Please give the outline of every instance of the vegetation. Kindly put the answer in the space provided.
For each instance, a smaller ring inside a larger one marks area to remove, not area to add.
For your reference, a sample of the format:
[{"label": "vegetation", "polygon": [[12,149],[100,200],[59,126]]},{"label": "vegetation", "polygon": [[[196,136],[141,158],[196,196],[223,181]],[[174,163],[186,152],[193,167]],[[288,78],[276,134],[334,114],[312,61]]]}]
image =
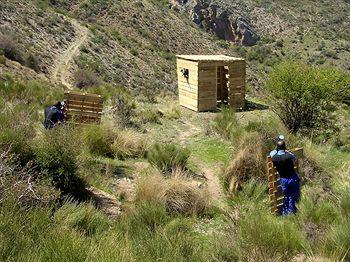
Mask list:
[{"label": "vegetation", "polygon": [[[138,1],[54,1],[50,0],[22,1],[7,0],[0,3],[0,164],[0,261],[295,261],[350,261],[350,186],[349,171],[350,163],[349,54],[348,4],[343,1],[320,2],[306,1],[302,4],[291,1],[234,1],[216,0],[220,5],[254,19],[257,33],[264,32],[259,45],[252,47],[236,46],[223,40],[215,41],[209,34],[191,25],[185,13],[170,9],[167,1],[150,0]],[[255,102],[249,111],[238,112],[225,108],[216,113],[196,113],[179,107],[174,93],[176,82],[174,53],[199,53],[209,54],[218,53],[245,56],[249,67],[247,99]],[[51,80],[60,59],[78,38],[79,25],[88,29],[88,37],[69,63],[69,81],[89,92],[101,94],[105,99],[102,123],[79,126],[67,123],[52,130],[43,130],[43,108],[64,97],[62,85]],[[305,155],[302,171],[302,195],[296,215],[282,218],[270,215],[266,179],[266,155],[275,145],[277,134],[285,134],[288,148],[303,147]]]},{"label": "vegetation", "polygon": [[277,67],[271,74],[268,81],[266,90],[270,97],[269,101],[274,111],[279,117],[289,130],[293,133],[300,131],[300,132],[309,133],[314,130],[320,131],[332,127],[331,114],[334,108],[334,103],[342,100],[341,96],[341,91],[345,84],[343,75],[337,71],[329,69],[321,69],[301,64],[289,62],[285,62]]},{"label": "vegetation", "polygon": [[147,157],[148,161],[153,165],[159,168],[164,173],[173,171],[175,168],[185,169],[190,155],[190,151],[186,148],[182,148],[174,144],[165,144],[167,145],[159,144],[154,144],[149,150]]}]

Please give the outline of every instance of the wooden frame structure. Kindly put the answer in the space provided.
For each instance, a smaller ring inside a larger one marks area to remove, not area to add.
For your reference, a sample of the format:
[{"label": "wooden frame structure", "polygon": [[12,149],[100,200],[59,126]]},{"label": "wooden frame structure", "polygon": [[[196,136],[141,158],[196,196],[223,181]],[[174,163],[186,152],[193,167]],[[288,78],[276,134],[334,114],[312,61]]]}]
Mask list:
[{"label": "wooden frame structure", "polygon": [[177,55],[177,69],[179,96],[180,105],[198,112],[205,111],[216,111],[219,102],[225,104],[235,109],[239,109],[244,107],[245,95],[246,64],[244,59],[220,55]]},{"label": "wooden frame structure", "polygon": [[[271,203],[271,213],[277,215],[281,214],[281,210],[284,200],[284,195],[282,191],[280,180],[280,177],[274,167],[273,164],[272,160],[270,156],[268,156],[267,159],[268,181],[269,195],[269,199]],[[302,161],[303,157],[303,148],[299,148],[295,149],[289,151],[296,155],[297,159],[295,164],[295,168],[298,174],[300,174]]]},{"label": "wooden frame structure", "polygon": [[72,91],[68,91],[64,93],[64,97],[66,105],[66,116],[68,121],[72,121],[78,123],[95,123],[100,124],[101,120],[101,117],[103,109],[103,100],[101,95],[83,93]]}]

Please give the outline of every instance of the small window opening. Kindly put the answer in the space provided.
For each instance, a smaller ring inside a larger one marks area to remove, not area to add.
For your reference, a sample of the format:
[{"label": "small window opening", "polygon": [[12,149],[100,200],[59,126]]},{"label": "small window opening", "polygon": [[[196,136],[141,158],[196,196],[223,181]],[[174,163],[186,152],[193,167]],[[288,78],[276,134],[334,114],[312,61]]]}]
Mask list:
[{"label": "small window opening", "polygon": [[182,71],[181,72],[184,78],[189,79],[189,70],[184,68],[180,70]]}]

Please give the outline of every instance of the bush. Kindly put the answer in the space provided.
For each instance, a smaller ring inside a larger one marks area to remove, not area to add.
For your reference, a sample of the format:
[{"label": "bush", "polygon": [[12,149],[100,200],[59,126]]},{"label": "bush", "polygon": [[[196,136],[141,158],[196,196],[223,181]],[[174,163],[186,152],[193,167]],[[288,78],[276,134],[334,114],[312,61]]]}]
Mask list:
[{"label": "bush", "polygon": [[23,63],[23,55],[18,43],[15,42],[15,40],[7,36],[3,35],[0,34],[0,53],[2,54],[7,58],[11,60],[16,61],[20,63]]},{"label": "bush", "polygon": [[170,172],[176,168],[185,169],[190,155],[190,151],[186,148],[182,148],[174,144],[156,144],[148,151],[147,158],[150,164],[159,168],[162,172],[167,173],[165,172]]},{"label": "bush", "polygon": [[309,133],[313,130],[323,130],[330,127],[332,107],[332,103],[337,99],[336,94],[340,89],[342,83],[338,81],[343,76],[339,72],[329,69],[322,69],[292,62],[281,63],[269,76],[266,88],[272,109],[279,117],[288,129],[293,133],[300,131]]},{"label": "bush", "polygon": [[137,118],[138,118],[140,123],[142,124],[153,123],[160,123],[160,119],[163,115],[159,110],[152,105],[151,107],[144,107],[141,111],[137,113]]},{"label": "bush", "polygon": [[67,226],[75,229],[89,236],[101,233],[107,229],[109,225],[109,221],[107,217],[99,211],[94,208],[91,204],[81,204],[77,205],[73,203],[66,203],[60,208],[56,211],[55,216],[55,221],[63,226]]},{"label": "bush", "polygon": [[8,150],[12,154],[16,155],[17,160],[19,161],[21,165],[26,165],[29,161],[33,160],[34,156],[32,150],[30,146],[30,142],[35,136],[34,124],[32,120],[34,116],[34,114],[28,106],[18,105],[12,108],[7,108],[3,109],[3,113],[0,117],[0,147],[4,150]]},{"label": "bush", "polygon": [[44,206],[48,203],[53,203],[58,197],[58,192],[51,187],[33,167],[31,163],[28,162],[26,166],[20,166],[17,162],[17,158],[9,153],[8,151],[0,152],[0,203],[9,202],[13,201],[13,204],[18,204],[22,206],[26,205]]},{"label": "bush", "polygon": [[216,115],[214,120],[213,121],[213,126],[214,130],[224,138],[227,139],[237,141],[241,135],[242,134],[242,130],[236,118],[235,112],[232,108],[224,107],[220,113]]},{"label": "bush", "polygon": [[26,66],[32,69],[36,72],[39,72],[40,70],[40,61],[38,57],[33,55],[34,54],[31,53],[27,54],[25,63]]},{"label": "bush", "polygon": [[114,135],[111,129],[103,125],[92,124],[88,126],[86,126],[83,130],[82,134],[83,136],[83,140],[89,152],[94,155],[99,156],[113,156],[113,151],[111,147],[112,144],[114,140]]},{"label": "bush", "polygon": [[52,130],[46,131],[42,136],[33,141],[33,148],[36,159],[36,163],[45,175],[52,180],[54,186],[60,190],[64,196],[68,194],[78,198],[86,198],[85,182],[77,175],[78,167],[78,157],[81,152],[81,144],[77,132],[69,126],[63,126]]},{"label": "bush", "polygon": [[86,88],[95,87],[101,85],[101,81],[95,73],[91,71],[87,70],[79,69],[74,75],[75,82],[75,86],[81,89]]},{"label": "bush", "polygon": [[141,157],[145,156],[147,148],[147,142],[145,138],[138,133],[134,131],[129,130],[127,131],[121,131],[117,133],[114,141],[111,147],[111,149],[115,157],[120,159]]},{"label": "bush", "polygon": [[113,115],[114,118],[123,126],[129,126],[133,124],[133,118],[135,114],[136,105],[131,95],[128,91],[121,89],[119,89],[114,99],[114,104],[112,109]]}]

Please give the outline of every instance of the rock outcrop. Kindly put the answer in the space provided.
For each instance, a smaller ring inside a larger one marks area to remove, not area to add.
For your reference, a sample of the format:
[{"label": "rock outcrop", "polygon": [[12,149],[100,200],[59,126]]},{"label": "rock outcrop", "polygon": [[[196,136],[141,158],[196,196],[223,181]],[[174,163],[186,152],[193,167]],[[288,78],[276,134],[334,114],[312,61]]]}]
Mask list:
[{"label": "rock outcrop", "polygon": [[254,31],[250,25],[248,20],[240,16],[233,18],[231,13],[227,10],[223,10],[216,4],[208,0],[170,0],[171,6],[175,9],[185,11],[189,13],[191,19],[198,27],[202,28],[208,32],[214,34],[221,39],[237,43],[237,44],[247,46],[252,46],[256,44],[259,39],[259,37]]}]

